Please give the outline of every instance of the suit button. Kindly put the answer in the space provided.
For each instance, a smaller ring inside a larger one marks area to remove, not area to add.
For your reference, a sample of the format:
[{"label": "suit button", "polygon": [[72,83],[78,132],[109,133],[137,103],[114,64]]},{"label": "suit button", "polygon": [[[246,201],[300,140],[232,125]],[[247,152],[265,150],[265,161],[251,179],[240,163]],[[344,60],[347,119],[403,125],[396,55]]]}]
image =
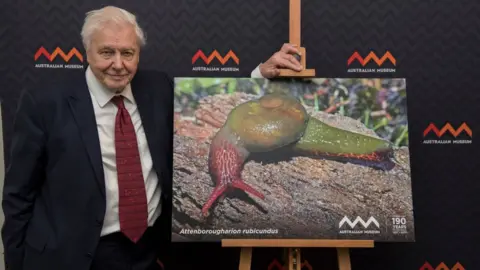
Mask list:
[{"label": "suit button", "polygon": [[87,257],[92,258],[93,257],[92,253],[88,252],[86,255]]},{"label": "suit button", "polygon": [[102,220],[98,219],[96,219],[96,225],[98,226],[102,226]]}]

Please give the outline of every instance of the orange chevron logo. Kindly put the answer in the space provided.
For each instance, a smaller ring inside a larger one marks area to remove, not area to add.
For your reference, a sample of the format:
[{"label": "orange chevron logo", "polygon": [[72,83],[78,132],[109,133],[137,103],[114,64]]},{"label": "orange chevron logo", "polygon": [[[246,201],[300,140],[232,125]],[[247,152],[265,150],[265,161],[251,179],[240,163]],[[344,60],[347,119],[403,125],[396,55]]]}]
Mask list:
[{"label": "orange chevron logo", "polygon": [[373,60],[379,66],[383,65],[383,64],[386,60],[390,60],[390,62],[394,65],[396,65],[396,60],[393,56],[389,51],[386,51],[384,55],[380,58],[372,51],[364,58],[356,51],[350,56],[350,57],[347,62],[347,66],[351,65],[356,59],[362,66],[364,66]]},{"label": "orange chevron logo", "polygon": [[459,128],[455,129],[453,127],[450,123],[445,124],[441,129],[438,129],[435,124],[431,123],[430,123],[428,127],[424,130],[423,135],[424,137],[430,133],[430,132],[434,132],[438,138],[444,135],[447,131],[452,135],[456,137],[462,133],[463,132],[464,132],[470,137],[472,137],[472,131],[469,126],[466,123],[462,123]]},{"label": "orange chevron logo", "polygon": [[[269,270],[287,270],[287,267],[283,266],[278,260],[275,259],[269,264],[268,269]],[[304,260],[302,264],[301,265],[301,269],[307,268],[305,269],[309,270],[313,270],[312,266],[311,266],[307,260]]]},{"label": "orange chevron logo", "polygon": [[465,270],[465,268],[458,262],[451,268],[450,268],[444,263],[443,262],[438,265],[434,268],[430,263],[426,262],[425,262],[419,270]]},{"label": "orange chevron logo", "polygon": [[239,59],[233,51],[231,50],[224,56],[226,57],[222,57],[217,50],[215,50],[207,57],[202,50],[198,50],[192,58],[192,64],[194,64],[200,57],[206,64],[210,64],[214,59],[217,59],[223,66],[228,60],[232,59],[238,66],[239,62]]},{"label": "orange chevron logo", "polygon": [[67,54],[60,48],[58,47],[50,54],[43,46],[39,48],[35,54],[34,59],[36,62],[42,55],[46,58],[51,62],[58,56],[60,56],[65,62],[69,62],[72,57],[75,56],[82,62],[83,62],[83,56],[76,48],[72,48]]}]

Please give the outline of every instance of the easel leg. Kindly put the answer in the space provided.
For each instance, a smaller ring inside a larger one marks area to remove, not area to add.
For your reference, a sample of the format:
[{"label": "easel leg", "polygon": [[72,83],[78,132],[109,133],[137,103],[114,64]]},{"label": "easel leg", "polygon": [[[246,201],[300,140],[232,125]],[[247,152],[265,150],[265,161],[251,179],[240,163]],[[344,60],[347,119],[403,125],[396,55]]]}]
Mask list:
[{"label": "easel leg", "polygon": [[337,253],[339,270],[351,270],[351,265],[349,253],[349,249],[347,248],[337,248]]},{"label": "easel leg", "polygon": [[288,268],[286,269],[290,270],[294,270],[293,265],[294,265],[293,258],[293,250],[292,248],[288,248]]},{"label": "easel leg", "polygon": [[287,259],[288,270],[301,270],[301,249],[299,248],[288,248],[288,261]]},{"label": "easel leg", "polygon": [[296,269],[293,270],[301,270],[302,266],[301,255],[301,250],[299,247],[296,252]]},{"label": "easel leg", "polygon": [[252,248],[250,247],[242,247],[241,249],[239,266],[239,270],[249,270],[251,269],[252,253]]},{"label": "easel leg", "polygon": [[290,259],[290,249],[288,248],[283,248],[283,260],[282,265],[287,266],[289,265]]}]

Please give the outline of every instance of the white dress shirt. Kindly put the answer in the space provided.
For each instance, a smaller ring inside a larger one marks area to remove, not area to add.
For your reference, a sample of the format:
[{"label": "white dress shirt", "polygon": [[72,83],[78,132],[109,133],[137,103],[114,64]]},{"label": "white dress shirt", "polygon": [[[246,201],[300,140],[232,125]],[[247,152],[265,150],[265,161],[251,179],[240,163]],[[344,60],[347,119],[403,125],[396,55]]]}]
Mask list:
[{"label": "white dress shirt", "polygon": [[251,73],[251,78],[264,78],[261,73],[260,70],[260,66],[261,62]]},{"label": "white dress shirt", "polygon": [[[91,95],[94,110],[101,149],[103,167],[105,180],[106,202],[106,211],[101,236],[120,231],[119,216],[118,206],[119,202],[118,185],[115,152],[115,119],[118,109],[111,100],[115,93],[107,89],[98,81],[88,66],[86,73],[87,84]],[[151,227],[162,211],[160,205],[161,191],[157,175],[153,167],[153,163],[137,106],[134,99],[130,85],[128,85],[122,94],[124,97],[125,106],[131,116],[137,138],[141,160],[142,170],[144,178],[148,205],[148,223]]]}]

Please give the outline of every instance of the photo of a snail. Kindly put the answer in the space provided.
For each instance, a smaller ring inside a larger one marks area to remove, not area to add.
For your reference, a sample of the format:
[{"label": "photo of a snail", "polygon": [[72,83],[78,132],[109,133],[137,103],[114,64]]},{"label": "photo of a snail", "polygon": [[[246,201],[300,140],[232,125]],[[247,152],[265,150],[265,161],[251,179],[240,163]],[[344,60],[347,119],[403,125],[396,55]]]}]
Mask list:
[{"label": "photo of a snail", "polygon": [[174,130],[172,239],[177,242],[216,241],[223,239],[365,239],[383,242],[414,242],[414,227],[411,184],[406,93],[406,80],[397,78],[369,79],[350,78],[278,79],[273,80],[248,78],[181,78],[175,78],[175,126]]}]

